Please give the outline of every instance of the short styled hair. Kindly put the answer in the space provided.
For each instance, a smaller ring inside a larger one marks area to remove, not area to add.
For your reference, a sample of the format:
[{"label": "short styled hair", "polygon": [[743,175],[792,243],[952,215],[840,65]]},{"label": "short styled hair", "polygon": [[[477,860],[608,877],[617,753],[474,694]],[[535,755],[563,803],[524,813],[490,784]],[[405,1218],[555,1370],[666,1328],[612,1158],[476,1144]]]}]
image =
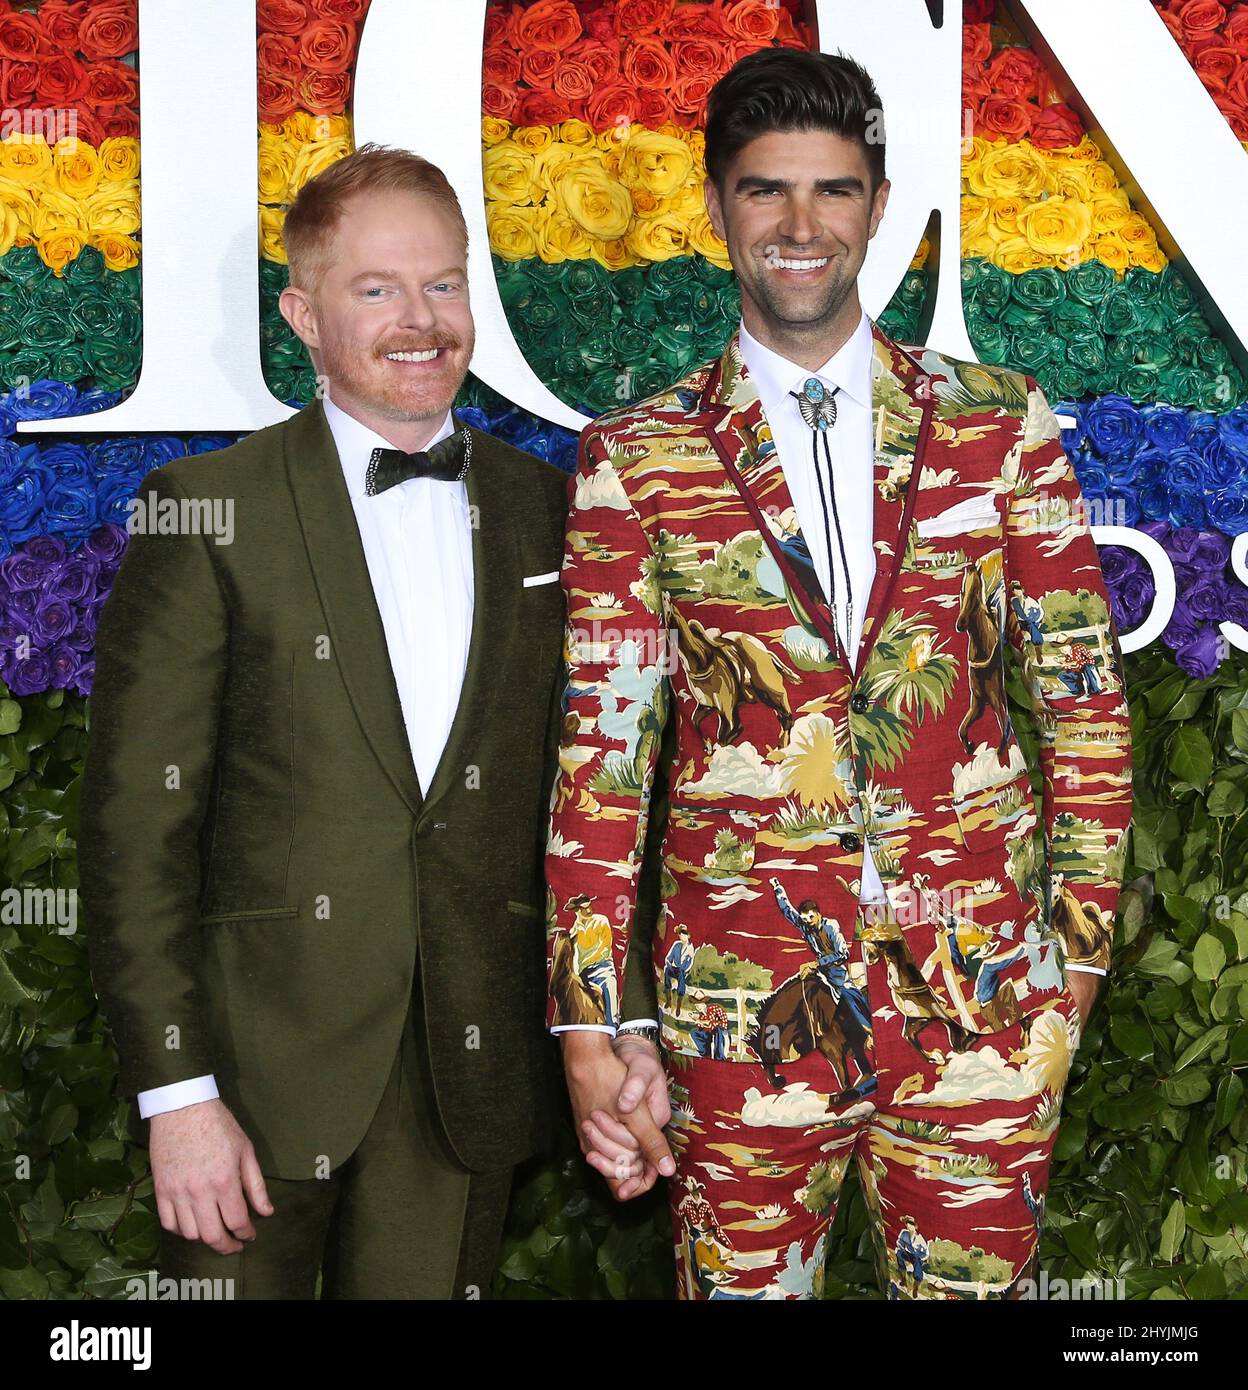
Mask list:
[{"label": "short styled hair", "polygon": [[708,176],[722,193],[728,165],[749,142],[769,132],[827,131],[858,142],[864,148],[874,192],[885,180],[885,146],[882,105],[873,81],[864,68],[849,57],[787,48],[766,48],[742,57],[716,84],[709,95],[705,139],[705,162]]},{"label": "short styled hair", "polygon": [[289,284],[315,295],[328,268],[334,234],[348,199],[359,193],[401,191],[428,198],[451,215],[463,237],[466,253],[468,240],[466,224],[457,194],[441,169],[411,151],[369,143],[327,167],[302,187],[288,210],[283,226],[283,240],[289,265]]}]

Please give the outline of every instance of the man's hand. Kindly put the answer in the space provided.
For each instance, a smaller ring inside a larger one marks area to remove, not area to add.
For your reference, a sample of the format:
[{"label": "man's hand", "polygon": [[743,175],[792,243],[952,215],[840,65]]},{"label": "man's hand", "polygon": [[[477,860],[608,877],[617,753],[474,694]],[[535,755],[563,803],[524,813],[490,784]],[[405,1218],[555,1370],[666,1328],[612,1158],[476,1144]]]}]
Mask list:
[{"label": "man's hand", "polygon": [[580,1145],[587,1162],[605,1177],[615,1199],[624,1201],[652,1187],[658,1175],[672,1176],[676,1165],[660,1128],[671,1118],[658,1051],[638,1039],[622,1045],[622,1055],[617,1055],[609,1036],[603,1033],[572,1031],[560,1034],[565,1071]]},{"label": "man's hand", "polygon": [[153,1116],[150,1122],[149,1150],[160,1222],[165,1231],[178,1232],[188,1240],[200,1240],[220,1254],[235,1254],[256,1235],[247,1204],[263,1216],[274,1212],[252,1144],[224,1103],[217,1098]]},{"label": "man's hand", "polygon": [[1085,1027],[1099,992],[1103,977],[1086,971],[1068,969],[1066,977],[1068,987],[1077,1004],[1081,1029]]}]

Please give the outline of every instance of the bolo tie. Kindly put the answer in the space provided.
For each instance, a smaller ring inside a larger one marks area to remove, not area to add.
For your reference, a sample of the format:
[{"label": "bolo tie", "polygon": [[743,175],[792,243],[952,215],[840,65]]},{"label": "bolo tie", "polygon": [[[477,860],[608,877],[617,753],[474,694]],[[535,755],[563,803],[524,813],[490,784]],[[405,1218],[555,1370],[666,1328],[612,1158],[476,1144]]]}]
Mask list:
[{"label": "bolo tie", "polygon": [[[838,412],[836,396],[841,388],[835,387],[829,391],[817,377],[806,379],[801,393],[794,391],[789,393],[797,402],[801,417],[811,431],[813,465],[820,496],[828,561],[831,612],[836,613],[836,576],[832,558],[831,529],[834,522],[847,590],[845,608],[845,645],[847,657],[852,635],[853,595],[841,524],[835,496],[829,434],[836,423]],[[827,494],[819,465],[819,444],[822,438],[824,461],[827,474]],[[829,496],[831,501],[831,523],[829,519]]]}]

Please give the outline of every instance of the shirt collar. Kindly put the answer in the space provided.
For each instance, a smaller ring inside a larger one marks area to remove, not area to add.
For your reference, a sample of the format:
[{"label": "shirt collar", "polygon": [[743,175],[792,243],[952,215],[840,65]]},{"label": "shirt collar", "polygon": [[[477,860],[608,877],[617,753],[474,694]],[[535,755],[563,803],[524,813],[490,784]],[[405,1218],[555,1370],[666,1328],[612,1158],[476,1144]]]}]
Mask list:
[{"label": "shirt collar", "polygon": [[846,395],[870,411],[872,404],[872,368],[873,342],[870,322],[864,310],[854,331],[844,345],[814,374],[759,342],[742,323],[739,332],[739,349],[742,360],[755,385],[765,412],[773,412],[791,391],[800,391],[803,383],[813,375],[819,377],[828,385],[838,387]]},{"label": "shirt collar", "polygon": [[[368,495],[366,489],[366,474],[373,450],[378,447],[395,448],[392,443],[334,403],[327,391],[323,399],[324,412],[336,446],[350,496],[354,500]],[[449,409],[440,427],[425,446],[426,450],[452,434],[458,427]]]}]

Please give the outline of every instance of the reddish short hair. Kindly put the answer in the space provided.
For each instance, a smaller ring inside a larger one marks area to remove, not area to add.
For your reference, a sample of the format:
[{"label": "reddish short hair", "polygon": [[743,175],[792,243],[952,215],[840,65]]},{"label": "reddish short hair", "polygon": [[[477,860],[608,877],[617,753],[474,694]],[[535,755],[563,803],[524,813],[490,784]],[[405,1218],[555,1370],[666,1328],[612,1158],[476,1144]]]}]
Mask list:
[{"label": "reddish short hair", "polygon": [[285,215],[283,239],[289,265],[290,284],[315,295],[327,270],[333,237],[348,200],[358,193],[400,191],[429,198],[451,215],[461,233],[467,251],[468,235],[462,209],[450,181],[438,167],[413,152],[369,143],[327,167],[302,187]]}]

